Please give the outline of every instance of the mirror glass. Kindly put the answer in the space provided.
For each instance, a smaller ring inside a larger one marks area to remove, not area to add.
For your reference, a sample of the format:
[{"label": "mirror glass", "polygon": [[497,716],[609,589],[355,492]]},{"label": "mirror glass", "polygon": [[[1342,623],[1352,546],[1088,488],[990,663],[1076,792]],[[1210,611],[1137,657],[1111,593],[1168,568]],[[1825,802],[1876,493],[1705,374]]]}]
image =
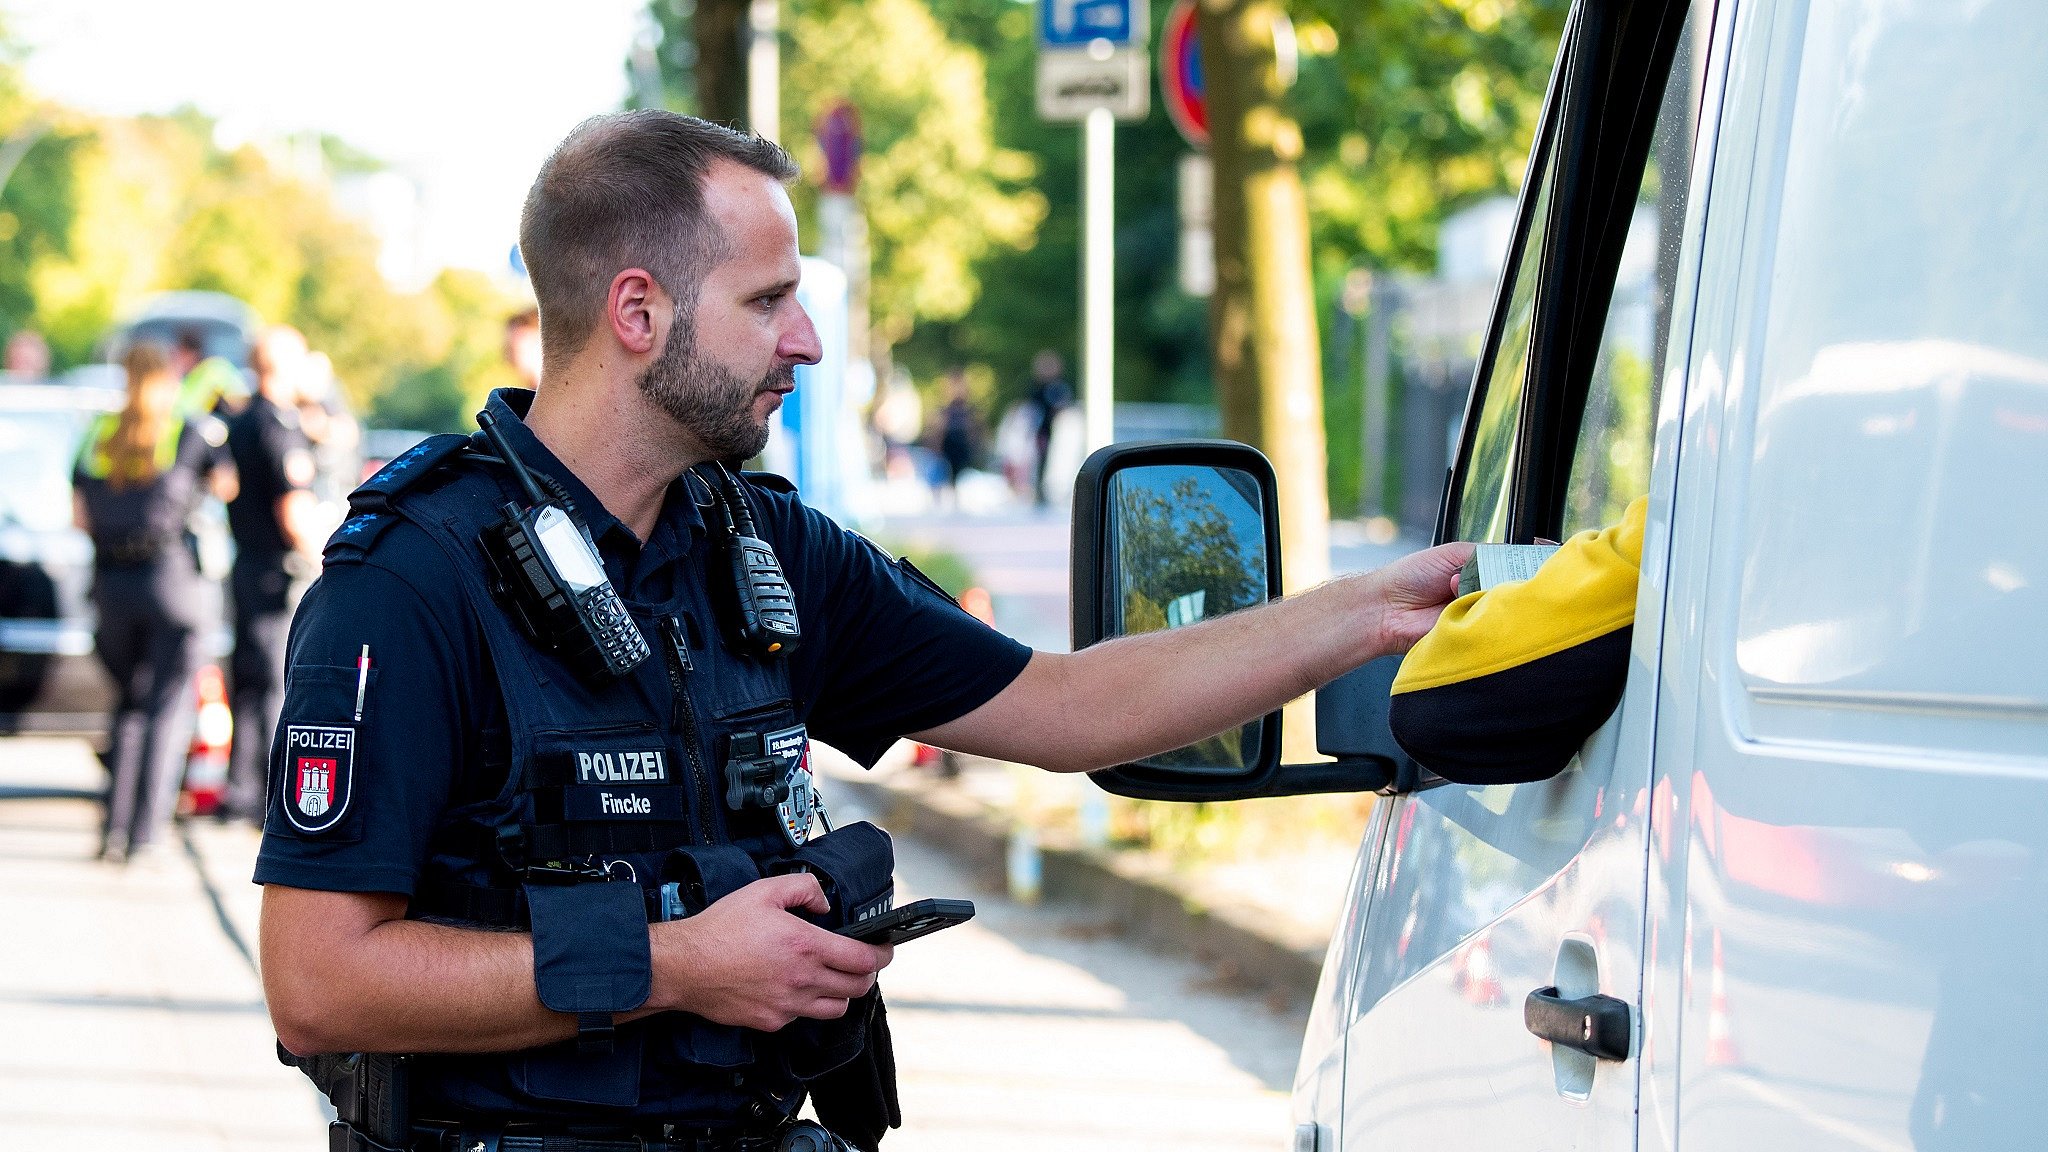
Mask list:
[{"label": "mirror glass", "polygon": [[[1109,558],[1106,635],[1126,635],[1181,627],[1264,602],[1268,598],[1266,532],[1259,486],[1254,475],[1239,469],[1174,464],[1131,467],[1117,472],[1109,479],[1106,544]],[[1145,761],[1158,767],[1225,773],[1242,772],[1259,764],[1263,719]]]}]

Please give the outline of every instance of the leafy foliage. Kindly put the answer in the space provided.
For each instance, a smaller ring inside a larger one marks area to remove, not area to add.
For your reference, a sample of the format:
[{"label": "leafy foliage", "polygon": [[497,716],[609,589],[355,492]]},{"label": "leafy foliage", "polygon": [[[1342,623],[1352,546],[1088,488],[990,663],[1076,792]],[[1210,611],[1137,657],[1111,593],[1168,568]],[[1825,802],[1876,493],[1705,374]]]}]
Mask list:
[{"label": "leafy foliage", "polygon": [[38,105],[19,77],[20,52],[7,37],[4,25],[0,25],[0,151],[10,143],[29,145],[0,193],[0,334],[19,326],[35,311],[29,271],[42,261],[67,254],[75,193],[72,171],[83,139],[77,124]]},{"label": "leafy foliage", "polygon": [[1179,478],[1164,490],[1125,478],[1117,484],[1117,564],[1125,579],[1126,631],[1158,630],[1168,626],[1168,604],[1198,596],[1202,607],[1198,620],[1253,606],[1263,598],[1263,555],[1248,556],[1234,524],[1202,482],[1192,477]]},{"label": "leafy foliage", "polygon": [[335,208],[325,185],[327,174],[376,171],[377,161],[330,137],[318,140],[321,171],[309,174],[255,146],[219,148],[209,119],[190,111],[164,117],[100,118],[35,105],[0,29],[0,140],[38,116],[50,125],[0,196],[0,331],[33,325],[49,338],[59,367],[82,363],[118,317],[155,291],[211,289],[242,298],[267,320],[292,323],[332,359],[349,398],[376,423],[443,429],[461,427],[487,388],[514,382],[499,353],[502,319],[518,305],[480,273],[446,272],[422,293],[400,293],[385,282],[376,265],[378,243],[365,227]]},{"label": "leafy foliage", "polygon": [[[788,33],[792,59],[783,76],[784,119],[792,149],[808,173],[823,173],[823,159],[808,129],[838,100],[851,98],[859,112],[865,145],[856,197],[868,223],[872,254],[871,307],[876,338],[891,346],[907,338],[921,320],[956,320],[968,312],[982,290],[977,267],[998,253],[1028,247],[1045,215],[1045,198],[1029,184],[1036,170],[1029,156],[994,144],[982,54],[950,38],[921,0],[813,0],[793,6]],[[814,198],[806,184],[800,196],[808,204]]]},{"label": "leafy foliage", "polygon": [[[1028,389],[1028,361],[1042,347],[1072,356],[1078,345],[1080,127],[1040,121],[1035,113],[1033,6],[1013,0],[789,0],[785,5],[784,135],[810,171],[818,167],[808,128],[826,100],[845,95],[862,111],[870,146],[862,201],[872,215],[877,259],[873,305],[902,362],[926,378],[959,361],[987,365],[1006,399]],[[1319,300],[1330,311],[1348,268],[1428,268],[1442,216],[1470,201],[1518,186],[1569,0],[1291,0],[1304,58],[1291,101],[1302,128]],[[1177,163],[1187,151],[1156,102],[1151,117],[1117,128],[1116,379],[1120,399],[1212,403],[1205,302],[1183,294],[1177,285]],[[653,52],[665,103],[687,111],[694,99],[690,0],[650,0],[649,13],[661,32]],[[1333,473],[1356,468],[1356,374],[1327,373]],[[1354,367],[1355,348],[1326,349],[1326,367]],[[1169,4],[1151,4],[1155,44]],[[991,202],[1002,209],[983,218],[973,208]]]},{"label": "leafy foliage", "polygon": [[1559,0],[1292,0],[1304,44],[1329,51],[1305,59],[1295,94],[1307,149],[1311,212],[1321,262],[1328,266],[1361,261],[1382,267],[1427,268],[1434,258],[1435,229],[1447,212],[1479,198],[1519,186],[1569,2]]}]

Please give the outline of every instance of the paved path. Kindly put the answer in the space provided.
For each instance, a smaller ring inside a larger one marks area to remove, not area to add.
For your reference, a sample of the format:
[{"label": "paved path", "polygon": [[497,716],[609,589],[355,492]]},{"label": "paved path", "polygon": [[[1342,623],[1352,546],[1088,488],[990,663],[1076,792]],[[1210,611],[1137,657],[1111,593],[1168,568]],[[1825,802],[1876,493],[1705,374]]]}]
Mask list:
[{"label": "paved path", "polygon": [[[213,901],[198,859],[186,842],[173,840],[168,853],[119,868],[95,862],[97,805],[81,798],[0,798],[0,1017],[0,1148],[41,1151],[147,1149],[151,1152],[308,1152],[325,1147],[325,1123],[317,1095],[299,1073],[278,1065],[253,963],[238,944],[253,948],[254,886],[246,883],[254,835],[211,827],[189,844],[240,860],[240,876]],[[101,771],[83,744],[5,739],[0,750],[0,797],[25,787],[85,791],[97,788]]]},{"label": "paved path", "polygon": [[[326,1146],[319,1098],[298,1074],[277,1064],[252,962],[258,890],[247,882],[255,841],[250,833],[198,824],[164,856],[119,869],[93,862],[97,767],[81,744],[0,739],[0,1037],[0,1149],[180,1152],[311,1152]],[[931,846],[906,841],[898,846],[903,895],[972,896],[982,910],[975,922],[905,946],[887,977],[908,1125],[887,1140],[889,1152],[940,1150],[1280,1149],[1287,1146],[1287,1091],[1303,1021],[1222,985],[1198,964],[1143,951],[1114,937],[1112,927],[977,890]]]},{"label": "paved path", "polygon": [[902,946],[883,980],[903,1079],[901,1094],[907,1126],[884,1142],[885,1152],[1043,1152],[1124,1152],[1131,1149],[1278,1150],[1289,1147],[1288,1096],[1305,1018],[1292,1012],[1276,1013],[1260,999],[1234,991],[1200,964],[1143,950],[1117,938],[1113,925],[1047,907],[1028,907],[974,886],[930,844],[898,840],[899,901],[926,896],[972,896],[979,910],[975,921]]}]

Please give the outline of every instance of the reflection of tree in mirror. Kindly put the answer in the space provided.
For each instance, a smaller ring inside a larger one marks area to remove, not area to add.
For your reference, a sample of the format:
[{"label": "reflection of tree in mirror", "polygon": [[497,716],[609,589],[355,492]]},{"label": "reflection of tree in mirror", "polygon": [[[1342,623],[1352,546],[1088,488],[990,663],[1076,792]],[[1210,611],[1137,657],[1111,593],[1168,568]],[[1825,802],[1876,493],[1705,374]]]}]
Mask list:
[{"label": "reflection of tree in mirror", "polygon": [[1122,632],[1129,633],[1160,630],[1168,625],[1168,604],[1200,592],[1201,619],[1255,605],[1264,598],[1264,539],[1253,540],[1251,556],[1229,518],[1206,487],[1193,478],[1178,479],[1165,491],[1124,478],[1117,485],[1118,564],[1124,593]]},{"label": "reflection of tree in mirror", "polygon": [[[1116,486],[1117,555],[1123,593],[1121,632],[1127,634],[1157,631],[1256,605],[1265,598],[1263,535],[1243,541],[1237,527],[1203,483],[1192,477],[1177,478],[1166,490],[1140,483],[1126,473]],[[1148,759],[1153,765],[1183,767],[1241,768],[1257,757],[1257,723],[1246,725]]]}]

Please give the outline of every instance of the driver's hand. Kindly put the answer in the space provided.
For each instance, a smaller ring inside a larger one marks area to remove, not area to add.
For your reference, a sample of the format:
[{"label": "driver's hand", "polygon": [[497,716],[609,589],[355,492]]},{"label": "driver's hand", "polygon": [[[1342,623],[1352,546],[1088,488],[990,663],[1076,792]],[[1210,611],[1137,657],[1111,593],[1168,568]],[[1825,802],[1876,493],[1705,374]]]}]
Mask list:
[{"label": "driver's hand", "polygon": [[1376,586],[1383,653],[1404,653],[1429,632],[1446,606],[1456,598],[1460,571],[1476,550],[1473,544],[1460,542],[1442,545],[1406,556],[1371,573]]}]

